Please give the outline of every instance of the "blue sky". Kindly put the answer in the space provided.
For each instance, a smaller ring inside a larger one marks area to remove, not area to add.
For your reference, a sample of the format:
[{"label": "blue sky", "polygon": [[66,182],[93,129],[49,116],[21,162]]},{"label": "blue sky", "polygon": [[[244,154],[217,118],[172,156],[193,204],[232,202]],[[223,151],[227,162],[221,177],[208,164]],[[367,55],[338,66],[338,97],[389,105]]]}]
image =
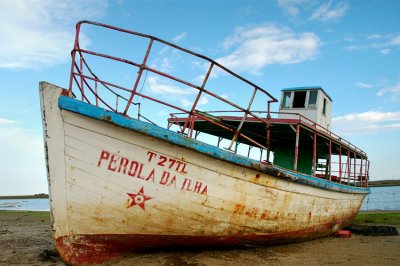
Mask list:
[{"label": "blue sky", "polygon": [[[83,19],[96,21],[153,35],[213,58],[262,87],[279,99],[281,88],[314,85],[321,85],[333,99],[333,131],[367,152],[371,161],[371,180],[400,179],[399,159],[400,155],[400,65],[400,2],[396,0],[359,1],[291,0],[263,1],[109,1],[103,0],[83,1],[53,1],[47,0],[25,1],[3,0],[0,4],[0,33],[2,37],[0,44],[0,155],[0,195],[29,194],[47,192],[42,130],[38,91],[38,83],[43,80],[67,88],[70,66],[70,52],[72,48],[76,22]],[[166,68],[174,68],[174,61],[166,57],[163,62]],[[85,41],[88,48],[94,45],[94,38],[87,36]]]}]

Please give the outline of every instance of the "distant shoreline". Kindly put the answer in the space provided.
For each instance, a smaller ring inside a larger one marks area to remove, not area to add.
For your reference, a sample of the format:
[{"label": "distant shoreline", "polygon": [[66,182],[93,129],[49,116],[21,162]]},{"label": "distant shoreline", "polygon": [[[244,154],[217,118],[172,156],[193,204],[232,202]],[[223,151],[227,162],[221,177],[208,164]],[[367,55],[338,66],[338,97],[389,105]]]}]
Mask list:
[{"label": "distant shoreline", "polygon": [[[398,180],[385,180],[369,181],[368,184],[369,187],[381,187],[396,186],[400,186],[400,179]],[[32,199],[49,198],[49,195],[44,193],[39,193],[41,194],[27,195],[22,195],[4,196],[0,196],[0,199]]]},{"label": "distant shoreline", "polygon": [[369,181],[368,184],[369,187],[378,187],[395,186],[400,186],[400,180],[379,180],[375,181]]},{"label": "distant shoreline", "polygon": [[6,196],[0,196],[0,199],[36,199],[45,198],[49,198],[49,195],[44,193],[39,193],[41,194],[29,195],[22,195]]}]

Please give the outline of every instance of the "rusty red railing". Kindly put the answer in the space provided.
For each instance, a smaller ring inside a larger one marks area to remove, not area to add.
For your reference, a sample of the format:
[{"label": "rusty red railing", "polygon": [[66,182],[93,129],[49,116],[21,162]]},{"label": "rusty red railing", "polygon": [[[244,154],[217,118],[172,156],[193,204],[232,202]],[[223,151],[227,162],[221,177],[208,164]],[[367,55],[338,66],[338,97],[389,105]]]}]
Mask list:
[{"label": "rusty red railing", "polygon": [[[115,95],[117,99],[122,99],[126,101],[122,114],[127,115],[132,104],[138,105],[138,103],[132,103],[135,96],[150,100],[169,107],[188,115],[186,122],[181,129],[181,133],[185,133],[191,137],[193,133],[193,117],[199,117],[209,122],[217,125],[227,130],[235,132],[228,149],[231,150],[234,143],[239,136],[247,140],[257,146],[267,149],[265,145],[258,143],[241,132],[241,128],[243,124],[248,117],[252,117],[258,121],[267,124],[266,120],[256,115],[251,109],[253,101],[257,93],[263,94],[268,98],[266,110],[270,111],[270,104],[278,101],[271,94],[253,83],[226,68],[217,62],[209,58],[160,39],[156,37],[95,22],[85,21],[80,21],[76,27],[76,39],[72,55],[72,61],[69,91],[72,91],[74,80],[80,92],[82,100],[91,103],[87,96],[86,88],[95,96],[96,102],[96,106],[100,102],[112,111],[118,112],[117,107],[113,107],[98,94],[97,86],[100,84]],[[88,24],[121,32],[138,37],[148,39],[149,41],[146,53],[141,63],[134,62],[126,59],[80,48],[79,39],[82,24]],[[161,43],[165,45],[204,60],[210,64],[201,85],[197,85],[153,68],[149,67],[146,63],[152,48],[155,42]],[[144,71],[147,71],[175,81],[197,90],[198,93],[190,109],[186,109],[162,100],[139,92],[138,87]],[[86,54],[101,57],[130,65],[138,69],[138,74],[132,90],[110,82],[105,81],[96,76],[87,63],[84,56]],[[217,66],[219,71],[223,71],[239,80],[244,84],[253,88],[251,99],[247,105],[243,107],[228,100],[206,89],[205,87],[212,71]],[[200,98],[204,94],[227,104],[237,110],[244,113],[242,120],[237,129],[229,128],[210,119],[202,113],[197,111],[196,108]],[[111,87],[120,90],[131,93],[128,99],[111,89]],[[96,82],[94,90],[88,81]],[[84,74],[85,70],[91,75]],[[143,117],[139,112],[138,118]]]},{"label": "rusty red railing", "polygon": [[[108,25],[89,21],[81,21],[76,26],[76,36],[72,56],[71,73],[69,83],[69,92],[73,93],[83,101],[108,109],[126,116],[131,116],[135,112],[137,119],[153,123],[152,119],[142,114],[141,105],[146,101],[162,105],[173,110],[171,117],[176,118],[181,114],[185,115],[184,123],[178,125],[179,132],[192,138],[195,131],[194,126],[196,120],[200,119],[208,122],[224,130],[229,131],[232,136],[226,149],[235,152],[238,139],[243,139],[250,143],[249,147],[248,156],[251,148],[256,147],[261,149],[260,160],[262,162],[263,150],[266,150],[266,162],[270,160],[270,134],[269,129],[272,117],[279,113],[271,112],[270,104],[278,101],[270,93],[230,70],[214,60],[153,36],[132,31]],[[324,172],[317,169],[317,158],[314,144],[314,176],[320,176],[333,181],[363,185],[368,178],[369,162],[363,151],[330,131],[307,118],[299,114],[291,114],[297,122],[297,139],[301,126],[310,125],[314,128],[314,143],[317,139],[317,134],[337,143],[348,151],[346,162],[341,162],[343,153],[339,152],[339,160],[335,169],[332,168],[331,149],[329,154],[328,170]],[[123,34],[146,41],[144,55],[141,61],[137,61],[123,57],[89,49],[80,46],[81,29],[83,25],[98,27]],[[206,67],[201,80],[196,82],[190,81],[160,70],[148,63],[155,46],[159,45],[174,49],[204,62]],[[152,96],[142,91],[140,84],[145,82],[148,73],[177,83],[196,92],[193,102],[187,107],[174,104],[160,97]],[[121,85],[97,76],[87,60],[88,56],[104,59],[131,67],[137,75],[132,85]],[[232,77],[245,88],[240,92],[250,94],[250,100],[244,104],[235,103],[220,95],[208,87],[208,83],[216,74],[220,76],[228,75]],[[234,109],[229,111],[213,111],[217,113],[226,112],[235,112],[241,114],[238,126],[233,128],[220,122],[211,115],[213,112],[203,112],[198,110],[199,100],[205,95]],[[264,124],[267,129],[266,143],[260,143],[241,130],[247,120],[252,120]],[[262,111],[254,111],[252,107],[257,99],[261,97],[266,108]],[[297,171],[298,147],[296,142],[295,153],[295,161],[294,170]],[[102,96],[106,91],[109,96]],[[219,137],[217,147],[221,141]],[[141,103],[136,99],[142,99]],[[350,161],[353,156],[354,162]]]}]

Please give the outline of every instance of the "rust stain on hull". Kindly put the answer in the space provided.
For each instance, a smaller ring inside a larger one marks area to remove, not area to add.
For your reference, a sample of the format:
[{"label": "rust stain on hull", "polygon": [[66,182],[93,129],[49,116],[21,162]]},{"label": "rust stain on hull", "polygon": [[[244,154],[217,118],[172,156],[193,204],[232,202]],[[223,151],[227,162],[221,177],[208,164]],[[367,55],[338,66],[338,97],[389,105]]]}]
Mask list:
[{"label": "rust stain on hull", "polygon": [[53,223],[53,235],[58,251],[68,264],[91,264],[104,262],[111,258],[133,250],[162,247],[213,246],[262,245],[279,244],[307,240],[330,235],[350,223],[358,211],[365,194],[337,191],[300,183],[296,176],[257,163],[254,167],[216,158],[206,152],[202,153],[193,148],[183,147],[166,141],[162,138],[144,134],[140,131],[122,129],[111,122],[113,117],[104,116],[101,121],[64,109],[52,108],[59,95],[55,94],[45,101],[47,126],[46,143],[48,147],[50,192]]},{"label": "rust stain on hull", "polygon": [[88,234],[76,235],[72,237],[66,236],[55,239],[56,246],[60,254],[64,260],[72,264],[96,264],[103,263],[114,257],[133,251],[153,249],[158,248],[181,247],[220,247],[222,246],[229,247],[252,245],[270,245],[281,244],[305,241],[328,236],[334,234],[338,230],[348,225],[354,217],[353,213],[351,216],[332,222],[299,230],[277,233],[272,233],[252,235],[241,234],[231,235],[209,235],[162,235],[140,234],[96,234],[92,235]]}]

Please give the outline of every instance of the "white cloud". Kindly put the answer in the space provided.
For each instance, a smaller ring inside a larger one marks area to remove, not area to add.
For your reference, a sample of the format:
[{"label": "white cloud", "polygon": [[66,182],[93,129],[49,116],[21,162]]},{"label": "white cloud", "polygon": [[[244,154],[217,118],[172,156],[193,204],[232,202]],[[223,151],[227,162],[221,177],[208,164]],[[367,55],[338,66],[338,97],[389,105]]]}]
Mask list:
[{"label": "white cloud", "polygon": [[346,47],[345,50],[352,52],[353,51],[365,50],[372,49],[376,49],[380,54],[384,56],[389,55],[392,51],[392,47],[400,45],[400,36],[392,37],[395,35],[392,33],[390,34],[373,34],[366,36],[361,36],[356,39],[360,42],[358,42]]},{"label": "white cloud", "polygon": [[[193,105],[198,90],[194,88],[188,87],[181,87],[177,86],[168,80],[160,78],[156,76],[151,76],[147,78],[146,86],[146,90],[150,93],[157,95],[159,100],[164,100],[168,98],[167,102],[179,102],[181,106],[185,107],[189,107]],[[197,106],[205,105],[209,103],[209,96],[203,94],[198,101]],[[163,110],[159,115],[164,115],[165,113]]]},{"label": "white cloud", "polygon": [[[209,103],[209,97],[205,96],[201,96],[197,104],[197,106],[200,106],[205,105]],[[181,98],[183,99],[180,99],[181,104],[185,107],[189,107],[193,105],[194,103],[194,101],[193,100],[189,100],[185,98]]]},{"label": "white cloud", "polygon": [[400,130],[400,112],[390,112],[370,111],[359,113],[353,113],[333,118],[333,125],[336,131],[340,132],[342,134],[358,134],[379,133],[391,130]]},{"label": "white cloud", "polygon": [[379,96],[383,96],[387,94],[389,95],[389,101],[392,102],[396,102],[400,101],[400,82],[399,82],[393,86],[386,87],[378,91],[377,94]]},{"label": "white cloud", "polygon": [[185,107],[187,107],[192,106],[193,102],[185,98],[181,98],[183,99],[180,99],[181,105]]},{"label": "white cloud", "polygon": [[209,103],[209,98],[206,96],[201,96],[197,105],[205,105]]},{"label": "white cloud", "polygon": [[344,40],[348,42],[353,42],[355,40],[354,37],[353,37],[347,36],[349,37],[345,37]]},{"label": "white cloud", "polygon": [[371,88],[375,87],[375,85],[362,82],[356,82],[356,86],[363,88]]},{"label": "white cloud", "polygon": [[291,16],[295,16],[299,15],[301,7],[306,3],[312,2],[309,0],[277,0],[278,6],[284,10],[284,12]]},{"label": "white cloud", "polygon": [[166,45],[162,45],[160,50],[158,51],[158,55],[149,62],[150,67],[162,72],[168,73],[172,73],[184,62],[182,61],[188,58],[184,56],[181,56],[185,54],[171,47]]},{"label": "white cloud", "polygon": [[147,78],[147,88],[151,93],[156,94],[162,94],[175,95],[173,96],[180,95],[186,95],[193,94],[193,91],[188,89],[186,90],[170,83],[164,81],[164,82],[160,81],[158,77],[152,76],[151,76]]},{"label": "white cloud", "polygon": [[187,32],[183,32],[173,38],[173,40],[176,44],[177,43],[179,42],[187,36]]},{"label": "white cloud", "polygon": [[382,38],[382,35],[378,34],[372,34],[368,36],[367,35],[367,39],[378,39]]},{"label": "white cloud", "polygon": [[345,50],[350,52],[360,50],[365,48],[369,48],[367,47],[355,45],[350,45],[352,46],[347,46],[345,49]]},{"label": "white cloud", "polygon": [[158,53],[159,55],[163,55],[168,52],[170,51],[170,46],[164,46]]},{"label": "white cloud", "polygon": [[26,194],[47,193],[48,189],[45,166],[43,138],[41,134],[35,135],[29,130],[25,130],[12,123],[12,126],[0,127],[0,138],[7,141],[0,141],[0,149],[2,152],[2,156],[0,162],[1,175],[0,176],[0,195],[17,195]]},{"label": "white cloud", "polygon": [[157,69],[160,71],[164,72],[168,72],[172,70],[173,68],[171,61],[171,59],[167,57],[163,57],[162,59],[161,57],[158,63]]},{"label": "white cloud", "polygon": [[253,7],[249,6],[245,7],[240,7],[236,9],[236,13],[239,15],[249,15],[257,13],[257,12]]},{"label": "white cloud", "polygon": [[154,59],[150,64],[150,67],[162,72],[169,73],[173,71],[174,69],[174,64],[176,59],[173,52],[171,52],[171,50],[169,46],[164,46],[158,53],[159,56]]},{"label": "white cloud", "polygon": [[0,118],[0,126],[9,125],[18,124],[21,122],[17,121],[4,118]]},{"label": "white cloud", "polygon": [[75,23],[82,19],[92,19],[102,16],[107,4],[106,0],[93,0],[89,1],[79,0],[75,1],[71,0],[58,1],[46,0],[27,0],[23,1],[3,0],[1,3],[0,34],[2,37],[0,44],[0,68],[17,69],[31,69],[54,65],[58,63],[62,63],[69,59],[74,39]]},{"label": "white cloud", "polygon": [[389,55],[391,51],[390,49],[383,49],[379,51],[381,52],[380,53],[383,55]]},{"label": "white cloud", "polygon": [[161,110],[161,111],[157,113],[158,115],[165,116],[169,116],[170,113],[165,110]]},{"label": "white cloud", "polygon": [[393,45],[400,45],[400,36],[396,36],[396,37],[392,39],[390,43]]},{"label": "white cloud", "polygon": [[337,122],[339,121],[350,122],[375,122],[382,121],[380,122],[395,121],[400,121],[400,111],[398,112],[388,112],[370,111],[366,111],[368,112],[358,113],[353,113],[342,116],[340,116],[333,119]]},{"label": "white cloud", "polygon": [[227,94],[223,93],[220,95],[223,99],[229,99],[229,96]]},{"label": "white cloud", "polygon": [[246,71],[252,73],[258,73],[264,66],[272,64],[292,64],[301,62],[315,57],[321,44],[320,40],[316,34],[308,32],[300,33],[295,33],[288,28],[280,27],[273,25],[263,25],[254,27],[240,27],[236,28],[234,34],[226,38],[223,43],[224,49],[234,49],[230,54],[215,60],[224,66],[232,69],[236,71]]},{"label": "white cloud", "polygon": [[329,1],[329,2],[322,4],[319,8],[315,10],[313,14],[311,15],[310,20],[319,20],[323,22],[337,20],[344,16],[349,8],[349,5],[346,3],[340,2],[335,5],[332,5],[332,1]]}]

